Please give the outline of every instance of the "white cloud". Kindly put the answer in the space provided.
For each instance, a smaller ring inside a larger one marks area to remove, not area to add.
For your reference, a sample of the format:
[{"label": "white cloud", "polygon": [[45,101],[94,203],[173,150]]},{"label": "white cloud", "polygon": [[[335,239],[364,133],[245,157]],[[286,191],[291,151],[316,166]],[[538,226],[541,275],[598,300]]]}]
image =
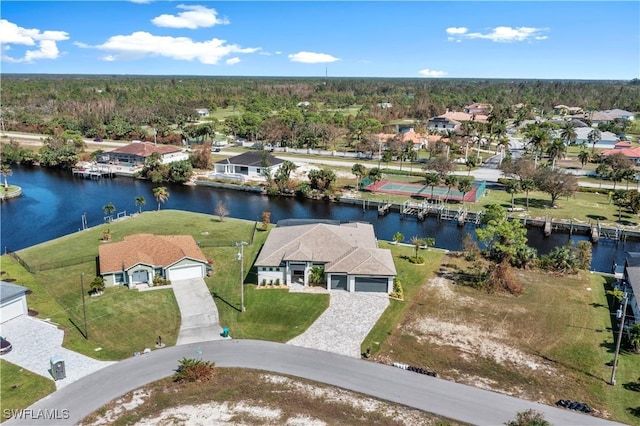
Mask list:
[{"label": "white cloud", "polygon": [[234,57],[227,60],[226,59],[226,64],[229,65],[233,65],[238,63],[242,61],[241,60],[239,57]]},{"label": "white cloud", "polygon": [[8,51],[11,47],[8,45],[15,44],[30,46],[37,46],[38,50],[27,50],[22,58],[11,57],[7,55],[2,55],[2,59],[11,62],[32,62],[39,59],[55,59],[59,57],[60,53],[57,46],[57,42],[70,39],[68,33],[63,31],[54,31],[46,30],[41,32],[39,29],[26,29],[4,19],[0,19],[0,44],[4,45],[3,51]]},{"label": "white cloud", "polygon": [[469,30],[465,27],[450,27],[446,29],[446,33],[448,34],[455,35],[459,35],[464,34]]},{"label": "white cloud", "polygon": [[537,40],[544,40],[549,37],[541,34],[549,29],[544,28],[524,27],[518,27],[498,26],[485,33],[477,32],[470,32],[465,28],[447,28],[446,32],[456,37],[448,37],[449,42],[450,41],[460,42],[461,38],[478,39],[484,39],[496,42],[518,42],[532,39]]},{"label": "white cloud", "polygon": [[339,61],[340,59],[328,54],[311,52],[304,51],[300,51],[300,52],[288,55],[288,57],[292,62],[311,63],[329,63]]},{"label": "white cloud", "polygon": [[150,20],[155,25],[160,27],[181,28],[196,29],[202,27],[212,27],[216,25],[223,25],[231,23],[227,18],[219,18],[215,9],[211,9],[200,5],[178,5],[177,8],[186,10],[175,15],[163,14]]},{"label": "white cloud", "polygon": [[224,40],[215,38],[201,42],[197,42],[187,37],[156,36],[146,32],[135,32],[130,35],[119,35],[110,37],[104,44],[90,47],[110,52],[114,60],[135,59],[147,56],[160,56],[178,60],[190,61],[197,60],[204,64],[216,64],[224,57],[233,53],[255,53],[261,48],[243,48],[234,44],[229,44]]},{"label": "white cloud", "polygon": [[439,71],[427,69],[423,69],[419,71],[419,74],[425,77],[442,77],[448,74],[444,71]]},{"label": "white cloud", "polygon": [[101,58],[101,59],[105,61],[110,62],[114,61],[117,59],[112,55],[106,55]]}]

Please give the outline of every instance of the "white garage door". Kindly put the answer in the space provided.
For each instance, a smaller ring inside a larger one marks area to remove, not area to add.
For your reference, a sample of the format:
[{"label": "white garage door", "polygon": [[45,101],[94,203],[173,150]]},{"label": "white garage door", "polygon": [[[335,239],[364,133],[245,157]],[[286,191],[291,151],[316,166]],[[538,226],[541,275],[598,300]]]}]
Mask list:
[{"label": "white garage door", "polygon": [[19,316],[25,314],[23,308],[22,297],[5,305],[1,307],[0,317],[2,322],[4,322]]},{"label": "white garage door", "polygon": [[182,280],[196,278],[203,278],[202,270],[202,266],[197,265],[195,266],[191,266],[171,268],[169,271],[169,280],[173,281],[176,280]]}]

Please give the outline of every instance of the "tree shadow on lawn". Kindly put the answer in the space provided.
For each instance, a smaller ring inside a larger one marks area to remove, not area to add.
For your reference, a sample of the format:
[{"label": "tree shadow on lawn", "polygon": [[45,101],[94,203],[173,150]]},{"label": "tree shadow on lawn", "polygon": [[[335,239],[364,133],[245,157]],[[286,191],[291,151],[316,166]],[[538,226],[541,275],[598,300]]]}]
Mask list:
[{"label": "tree shadow on lawn", "polygon": [[591,214],[587,214],[586,217],[587,217],[594,220],[607,220],[608,218],[608,217],[600,215]]},{"label": "tree shadow on lawn", "polygon": [[[542,209],[550,207],[550,199],[529,198],[529,209],[533,208]],[[514,197],[514,206],[526,207],[527,203],[526,202],[526,197]],[[510,203],[506,204],[506,203],[502,205],[506,207],[511,207]]]},{"label": "tree shadow on lawn", "polygon": [[636,382],[632,382],[626,383],[623,384],[623,387],[627,390],[635,392],[640,392],[640,378],[638,378]]},{"label": "tree shadow on lawn", "polygon": [[627,411],[632,415],[640,418],[640,406],[633,408],[631,407],[627,408]]}]

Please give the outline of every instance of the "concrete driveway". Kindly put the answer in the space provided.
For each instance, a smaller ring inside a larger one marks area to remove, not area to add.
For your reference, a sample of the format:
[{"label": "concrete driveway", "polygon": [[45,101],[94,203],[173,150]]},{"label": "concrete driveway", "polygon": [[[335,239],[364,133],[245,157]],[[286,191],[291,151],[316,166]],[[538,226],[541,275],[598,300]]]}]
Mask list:
[{"label": "concrete driveway", "polygon": [[203,278],[194,279],[172,281],[172,288],[181,313],[181,325],[176,345],[182,345],[192,343],[222,339],[222,329],[220,326],[218,312],[212,296]]},{"label": "concrete driveway", "polygon": [[65,362],[66,378],[54,382],[58,389],[114,363],[96,360],[62,347],[64,332],[50,323],[23,315],[1,324],[1,335],[11,342],[13,348],[11,352],[2,356],[2,359],[47,378],[53,380],[50,370],[50,359],[55,356],[61,356]]},{"label": "concrete driveway", "polygon": [[[389,304],[389,296],[385,293],[369,293],[365,292],[351,293],[341,290],[331,290],[330,295],[330,305],[304,333],[287,342],[288,344],[326,351],[357,358],[361,358],[361,344]],[[309,297],[314,297],[310,293]]]}]

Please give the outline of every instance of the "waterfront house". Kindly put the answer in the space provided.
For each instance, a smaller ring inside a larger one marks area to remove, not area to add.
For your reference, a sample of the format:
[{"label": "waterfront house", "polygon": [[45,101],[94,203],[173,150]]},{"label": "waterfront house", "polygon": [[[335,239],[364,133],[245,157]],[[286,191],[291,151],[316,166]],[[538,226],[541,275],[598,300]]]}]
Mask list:
[{"label": "waterfront house", "polygon": [[619,142],[615,144],[613,149],[606,150],[602,152],[602,155],[606,157],[611,155],[618,154],[622,154],[626,157],[630,159],[634,164],[639,165],[640,163],[640,147],[631,148],[631,144],[628,142]]},{"label": "waterfront house", "polygon": [[322,267],[326,276],[323,286],[327,289],[340,289],[352,292],[377,292],[390,293],[393,289],[393,280],[397,273],[390,250],[378,248],[373,226],[367,223],[332,224],[328,223],[313,223],[309,224],[296,224],[289,226],[278,226],[271,231],[255,263],[258,273],[258,285],[269,284],[280,284],[290,285],[295,282],[309,287],[312,267]]},{"label": "waterfront house", "polygon": [[28,309],[26,299],[26,295],[29,290],[28,288],[5,281],[0,281],[0,322],[4,323],[5,322],[23,315],[28,315]]},{"label": "waterfront house", "polygon": [[264,155],[262,151],[251,151],[216,162],[214,166],[215,168],[214,173],[208,175],[213,178],[218,178],[234,180],[242,182],[248,179],[263,179],[263,174],[265,166],[269,167],[272,175],[279,169],[284,160],[278,158],[270,154]]},{"label": "waterfront house", "polygon": [[627,316],[626,323],[628,326],[640,322],[640,252],[628,252],[626,255],[622,285],[622,290],[627,293],[628,301],[628,310],[633,314]]},{"label": "waterfront house", "polygon": [[184,235],[160,236],[149,234],[136,234],[125,237],[123,241],[103,244],[99,248],[99,275],[105,279],[106,286],[126,285],[133,289],[137,284],[152,283],[155,276],[172,281],[196,278],[202,278],[207,274],[208,266],[208,261],[196,243],[192,236]]},{"label": "waterfront house", "polygon": [[140,166],[144,165],[147,158],[157,152],[160,156],[160,160],[162,164],[168,164],[174,162],[188,160],[190,155],[180,147],[171,145],[159,145],[149,142],[134,141],[129,144],[108,152],[109,161],[115,164],[125,163],[134,166]]}]

